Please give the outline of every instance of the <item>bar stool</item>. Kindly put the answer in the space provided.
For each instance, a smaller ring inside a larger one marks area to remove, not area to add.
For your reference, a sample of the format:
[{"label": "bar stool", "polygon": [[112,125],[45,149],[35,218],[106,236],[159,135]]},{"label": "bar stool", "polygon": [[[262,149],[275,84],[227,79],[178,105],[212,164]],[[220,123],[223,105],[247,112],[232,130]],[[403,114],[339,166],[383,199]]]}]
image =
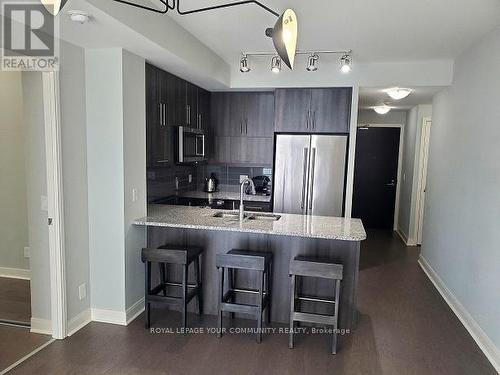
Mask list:
[{"label": "bar stool", "polygon": [[[327,325],[333,326],[332,349],[332,354],[336,354],[337,350],[337,339],[338,321],[340,286],[343,275],[343,266],[327,260],[301,256],[296,256],[290,263],[291,296],[290,319],[289,348],[294,348],[294,334],[295,322],[303,322]],[[296,285],[297,277],[306,277],[323,278],[335,280],[334,293],[334,300],[301,296],[299,291]],[[334,304],[334,315],[327,315],[301,312],[300,309],[296,309],[297,301],[306,300],[312,302],[317,302]]]},{"label": "bar stool", "polygon": [[[151,303],[180,306],[182,314],[182,325],[185,331],[187,324],[187,305],[196,295],[198,303],[198,313],[201,315],[203,311],[203,302],[200,260],[203,248],[194,246],[190,247],[186,247],[174,245],[164,245],[157,248],[143,248],[141,254],[141,258],[145,265],[145,309],[146,320],[145,324],[146,328],[150,328],[150,315]],[[166,269],[167,264],[182,265],[182,279],[180,283],[167,280]],[[158,263],[160,270],[160,283],[151,288],[152,281],[151,268],[152,263]],[[189,266],[194,262],[195,274],[195,283],[193,284],[188,282]],[[168,286],[181,288],[181,296],[167,295],[167,290]],[[161,291],[164,295],[159,295]]]},{"label": "bar stool", "polygon": [[[273,255],[269,252],[262,252],[245,250],[232,249],[227,254],[216,254],[216,266],[218,270],[218,337],[222,337],[223,311],[231,312],[231,317],[234,317],[234,313],[242,313],[249,314],[257,319],[257,342],[260,343],[262,338],[262,319],[264,310],[267,309],[267,322],[270,323],[271,313],[272,268],[272,263]],[[258,280],[258,289],[248,289],[238,288],[235,284],[236,270],[243,270],[258,271]],[[257,305],[241,304],[235,302],[236,297],[236,293],[249,293],[257,295]],[[227,269],[229,283],[227,292],[224,294],[224,279],[225,269]]]}]

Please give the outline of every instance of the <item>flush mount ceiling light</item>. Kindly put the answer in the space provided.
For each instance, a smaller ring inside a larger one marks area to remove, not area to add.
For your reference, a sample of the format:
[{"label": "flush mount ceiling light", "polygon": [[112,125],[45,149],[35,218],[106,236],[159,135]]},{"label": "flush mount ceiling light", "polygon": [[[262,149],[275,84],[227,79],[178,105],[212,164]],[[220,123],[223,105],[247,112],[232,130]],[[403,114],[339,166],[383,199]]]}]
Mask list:
[{"label": "flush mount ceiling light", "polygon": [[376,113],[383,115],[387,114],[391,109],[392,108],[388,106],[384,104],[384,105],[377,106],[373,108]]},{"label": "flush mount ceiling light", "polygon": [[311,72],[316,71],[317,71],[318,67],[317,66],[317,62],[319,59],[319,58],[318,54],[314,53],[308,57],[308,63],[306,69],[306,70]]},{"label": "flush mount ceiling light", "polygon": [[276,50],[279,56],[292,71],[293,69],[296,51],[297,39],[297,17],[295,13],[292,9],[286,9],[284,13],[279,17],[274,27],[266,29],[265,34],[269,37],[271,37]]},{"label": "flush mount ceiling light", "polygon": [[83,11],[75,10],[69,10],[68,13],[70,17],[71,21],[82,24],[87,23],[90,19],[90,15],[87,13]]},{"label": "flush mount ceiling light", "polygon": [[412,90],[407,88],[403,88],[395,87],[396,88],[392,88],[385,91],[391,98],[395,100],[399,100],[403,99],[407,97],[411,94]]},{"label": "flush mount ceiling light", "polygon": [[271,61],[271,71],[276,74],[281,72],[281,60],[279,56],[274,56]]},{"label": "flush mount ceiling light", "polygon": [[249,72],[251,70],[248,63],[248,58],[245,54],[240,60],[240,72],[245,73]]},{"label": "flush mount ceiling light", "polygon": [[351,67],[352,62],[350,54],[351,53],[347,53],[342,56],[340,61],[341,65],[340,69],[342,73],[349,73],[352,69],[352,65]]},{"label": "flush mount ceiling light", "polygon": [[41,0],[42,5],[46,8],[48,12],[55,16],[59,13],[62,8],[64,7],[68,0]]}]

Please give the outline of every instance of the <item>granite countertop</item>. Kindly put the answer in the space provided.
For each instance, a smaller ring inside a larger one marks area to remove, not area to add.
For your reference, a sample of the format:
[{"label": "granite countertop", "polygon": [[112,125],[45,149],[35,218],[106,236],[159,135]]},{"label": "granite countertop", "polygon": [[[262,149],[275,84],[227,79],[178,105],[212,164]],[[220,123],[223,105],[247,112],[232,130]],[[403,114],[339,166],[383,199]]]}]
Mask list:
[{"label": "granite countertop", "polygon": [[[234,189],[232,190],[221,189],[220,191],[209,193],[197,190],[179,193],[178,196],[181,197],[194,198],[222,200],[240,200],[240,195],[239,188],[236,192]],[[243,194],[244,201],[265,202],[267,203],[271,201],[271,196],[261,195],[253,195]]]},{"label": "granite countertop", "polygon": [[241,223],[237,220],[229,218],[216,218],[212,216],[219,210],[196,207],[164,205],[148,205],[148,217],[139,218],[134,221],[135,225],[178,228],[255,233],[325,239],[349,241],[361,241],[367,238],[361,219],[319,216],[312,216],[293,214],[274,214],[282,216],[278,221],[262,220],[247,220]]}]

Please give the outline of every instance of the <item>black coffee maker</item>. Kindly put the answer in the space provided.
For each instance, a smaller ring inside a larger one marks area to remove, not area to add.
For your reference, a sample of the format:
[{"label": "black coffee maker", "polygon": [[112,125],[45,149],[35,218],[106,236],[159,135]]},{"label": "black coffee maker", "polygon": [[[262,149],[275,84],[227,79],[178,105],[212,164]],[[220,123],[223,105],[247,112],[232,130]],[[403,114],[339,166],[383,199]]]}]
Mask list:
[{"label": "black coffee maker", "polygon": [[[252,178],[255,188],[255,190],[256,194],[261,195],[271,195],[271,181],[269,177],[267,176],[256,176]],[[246,191],[247,194],[251,194],[252,190],[250,186],[247,186]]]}]

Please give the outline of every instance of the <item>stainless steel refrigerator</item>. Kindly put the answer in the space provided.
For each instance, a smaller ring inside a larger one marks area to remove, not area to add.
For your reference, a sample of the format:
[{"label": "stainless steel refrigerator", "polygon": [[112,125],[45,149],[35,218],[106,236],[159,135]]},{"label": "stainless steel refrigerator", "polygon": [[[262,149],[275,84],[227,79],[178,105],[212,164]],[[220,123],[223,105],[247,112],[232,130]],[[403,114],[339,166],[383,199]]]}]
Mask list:
[{"label": "stainless steel refrigerator", "polygon": [[277,135],[274,170],[274,203],[273,207],[275,212],[327,216],[343,216],[343,211],[347,146],[347,136],[337,135]]}]

